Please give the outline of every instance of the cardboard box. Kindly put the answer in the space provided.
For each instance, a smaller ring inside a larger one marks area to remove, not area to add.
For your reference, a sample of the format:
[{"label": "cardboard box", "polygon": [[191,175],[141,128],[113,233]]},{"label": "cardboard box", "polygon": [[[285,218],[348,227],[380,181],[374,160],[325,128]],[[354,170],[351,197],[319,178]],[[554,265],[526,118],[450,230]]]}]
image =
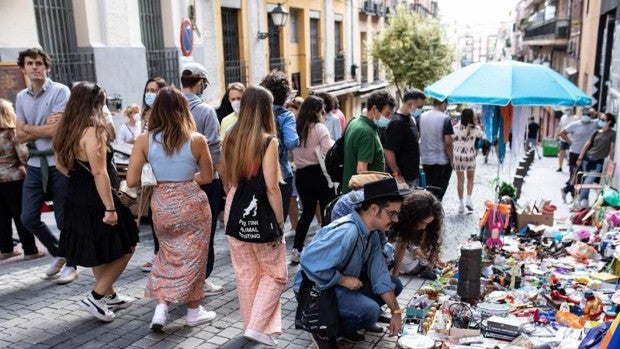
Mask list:
[{"label": "cardboard box", "polygon": [[535,226],[544,225],[551,227],[554,223],[554,218],[553,214],[548,215],[546,214],[534,214],[518,213],[517,216],[517,230],[520,231],[521,229],[529,224],[531,224]]}]

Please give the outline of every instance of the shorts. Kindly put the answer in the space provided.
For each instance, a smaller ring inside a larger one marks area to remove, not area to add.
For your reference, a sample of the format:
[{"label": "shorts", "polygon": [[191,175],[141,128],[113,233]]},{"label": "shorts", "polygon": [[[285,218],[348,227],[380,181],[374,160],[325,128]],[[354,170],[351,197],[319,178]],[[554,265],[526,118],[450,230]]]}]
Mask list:
[{"label": "shorts", "polygon": [[526,142],[527,145],[531,147],[535,147],[537,144],[537,140],[534,138],[528,138]]},{"label": "shorts", "polygon": [[559,148],[562,152],[563,151],[569,150],[570,146],[571,145],[567,142],[559,140],[561,141],[558,142],[559,146]]}]

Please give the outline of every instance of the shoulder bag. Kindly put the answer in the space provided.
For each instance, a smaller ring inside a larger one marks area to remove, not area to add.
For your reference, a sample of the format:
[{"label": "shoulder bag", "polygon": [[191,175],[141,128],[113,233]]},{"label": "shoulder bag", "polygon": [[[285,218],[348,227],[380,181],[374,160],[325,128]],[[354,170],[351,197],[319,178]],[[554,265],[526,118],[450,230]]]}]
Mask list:
[{"label": "shoulder bag", "polygon": [[[268,200],[265,180],[263,175],[262,164],[259,164],[259,170],[257,175],[249,178],[241,178],[236,189],[230,209],[225,231],[227,235],[231,236],[240,241],[255,243],[267,243],[277,241],[282,238],[283,232],[277,221],[275,214]],[[264,151],[265,151],[273,136],[268,136],[265,142]]]},{"label": "shoulder bag", "polygon": [[[144,187],[154,186],[158,184],[152,168],[151,164],[148,162],[149,146],[151,139],[151,133],[148,133],[147,144],[146,161],[142,168],[141,175],[141,186]],[[154,142],[154,137],[153,140]]]}]

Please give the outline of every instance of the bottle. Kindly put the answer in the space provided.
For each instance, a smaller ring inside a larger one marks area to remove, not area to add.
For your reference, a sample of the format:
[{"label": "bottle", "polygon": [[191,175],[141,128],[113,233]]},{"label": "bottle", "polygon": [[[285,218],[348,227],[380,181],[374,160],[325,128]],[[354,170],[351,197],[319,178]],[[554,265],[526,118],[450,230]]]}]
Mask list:
[{"label": "bottle", "polygon": [[423,169],[421,168],[420,167],[419,176],[419,184],[421,188],[426,188],[426,175]]}]

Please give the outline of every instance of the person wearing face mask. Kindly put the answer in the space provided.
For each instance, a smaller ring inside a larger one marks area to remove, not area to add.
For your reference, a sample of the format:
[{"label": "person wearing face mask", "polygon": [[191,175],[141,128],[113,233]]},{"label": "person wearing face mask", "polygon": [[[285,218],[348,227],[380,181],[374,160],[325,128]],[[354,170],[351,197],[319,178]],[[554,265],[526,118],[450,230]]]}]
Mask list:
[{"label": "person wearing face mask", "polygon": [[117,140],[120,144],[121,143],[133,144],[138,136],[141,132],[141,127],[140,123],[141,119],[140,110],[139,106],[136,104],[132,104],[127,107],[124,113],[128,119],[127,122],[122,125],[119,130],[119,134]]},{"label": "person wearing face mask", "polygon": [[[222,208],[222,199],[224,192],[221,180],[219,174],[222,170],[221,157],[222,142],[220,136],[220,127],[215,109],[202,100],[202,95],[208,84],[207,73],[204,66],[196,62],[192,62],[185,65],[182,70],[181,81],[184,95],[188,101],[191,113],[196,124],[197,131],[206,137],[214,168],[214,175],[211,183],[201,185],[201,187],[208,197],[211,210],[211,232],[209,240],[209,248],[206,277],[208,278],[213,270],[214,260],[214,238],[217,225],[217,218]],[[221,285],[214,284],[210,280],[206,280],[205,285],[205,294],[210,295],[214,295],[222,293],[223,289]]]},{"label": "person wearing face mask", "polygon": [[420,135],[420,150],[422,166],[427,178],[427,185],[437,187],[441,189],[437,196],[441,202],[448,186],[452,172],[453,164],[453,140],[452,136],[454,132],[450,117],[445,113],[448,105],[447,100],[441,101],[433,98],[433,109],[424,113],[420,117],[419,125]]},{"label": "person wearing face mask", "polygon": [[[366,115],[361,115],[348,123],[344,137],[344,157],[343,178],[341,183],[348,183],[351,177],[364,171],[384,171],[385,167],[385,162],[383,149],[378,132],[381,117],[391,116],[396,103],[394,97],[386,91],[378,91],[371,94],[368,98],[366,105],[367,110]],[[349,192],[348,186],[343,186],[343,193]]]},{"label": "person wearing face mask", "polygon": [[[609,161],[614,161],[614,156],[616,133],[612,128],[615,125],[616,119],[614,115],[610,113],[601,113],[596,123],[598,131],[594,132],[590,138],[583,147],[577,160],[577,166],[582,165],[583,170],[587,172],[593,172],[598,174],[603,172],[603,165],[606,158],[609,157]],[[589,189],[581,189],[580,194],[579,209],[583,209],[589,207]],[[584,185],[594,183],[597,177],[586,175],[583,181]],[[575,207],[578,202],[575,199]]]},{"label": "person wearing face mask", "polygon": [[577,165],[577,160],[582,149],[593,133],[597,130],[597,126],[596,122],[592,122],[592,116],[597,117],[597,112],[593,108],[589,108],[586,113],[581,116],[581,120],[575,121],[571,123],[562,130],[561,130],[559,135],[565,142],[569,143],[569,157],[568,161],[569,165],[569,178],[564,187],[562,188],[561,193],[563,201],[566,202],[566,195],[570,192],[572,196],[574,192],[574,186],[573,186],[576,174],[579,170],[580,166]]},{"label": "person wearing face mask", "polygon": [[226,91],[227,98],[231,105],[233,111],[221,120],[220,129],[220,137],[223,142],[227,133],[229,132],[233,125],[237,122],[240,108],[240,103],[242,94],[245,90],[245,86],[239,82],[235,82],[228,85],[227,92]]},{"label": "person wearing face mask", "polygon": [[414,110],[420,110],[424,104],[426,96],[422,91],[416,89],[406,90],[403,96],[403,100],[398,110],[392,117],[386,129],[386,135],[384,145],[385,160],[392,176],[399,182],[405,182],[410,186],[417,186],[419,183],[419,133],[415,119],[411,115]]}]

